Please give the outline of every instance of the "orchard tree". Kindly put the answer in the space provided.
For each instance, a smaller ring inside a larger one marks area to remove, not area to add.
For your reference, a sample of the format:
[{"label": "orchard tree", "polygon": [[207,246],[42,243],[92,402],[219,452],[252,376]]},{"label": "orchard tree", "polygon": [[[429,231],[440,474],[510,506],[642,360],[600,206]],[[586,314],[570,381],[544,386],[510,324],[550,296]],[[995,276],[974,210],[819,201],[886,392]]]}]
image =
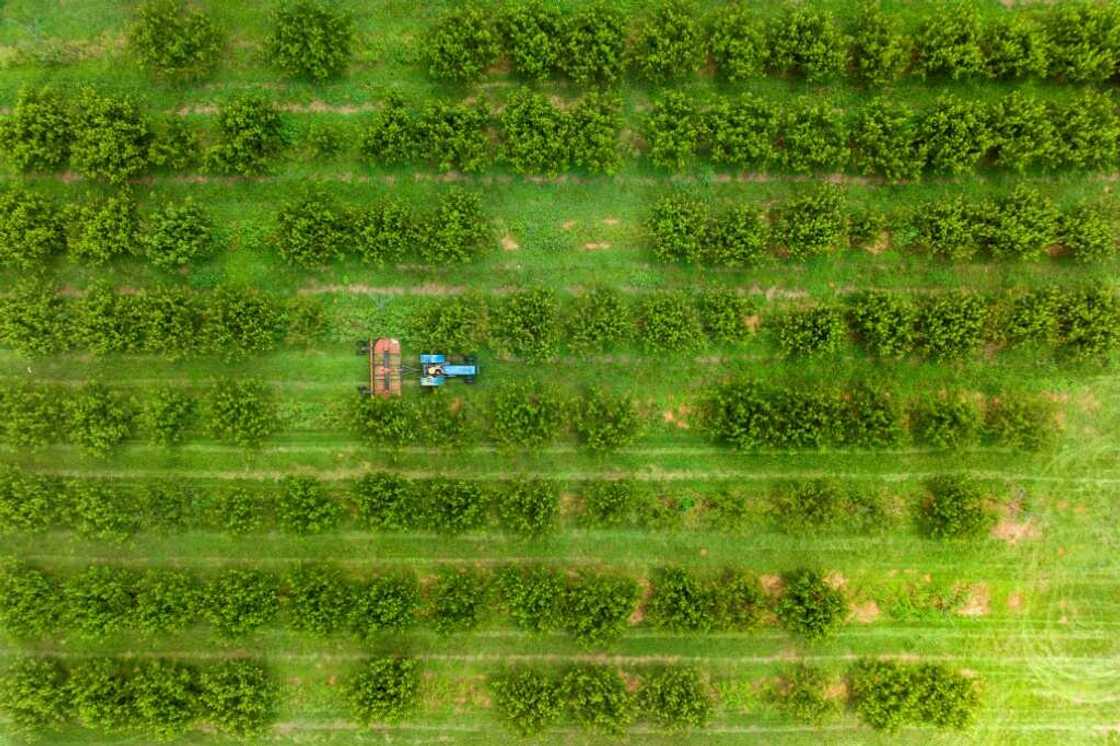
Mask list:
[{"label": "orchard tree", "polygon": [[265,44],[265,55],[272,65],[291,77],[306,78],[318,83],[343,75],[350,60],[354,39],[353,18],[334,4],[319,0],[285,0],[272,12],[270,32]]}]

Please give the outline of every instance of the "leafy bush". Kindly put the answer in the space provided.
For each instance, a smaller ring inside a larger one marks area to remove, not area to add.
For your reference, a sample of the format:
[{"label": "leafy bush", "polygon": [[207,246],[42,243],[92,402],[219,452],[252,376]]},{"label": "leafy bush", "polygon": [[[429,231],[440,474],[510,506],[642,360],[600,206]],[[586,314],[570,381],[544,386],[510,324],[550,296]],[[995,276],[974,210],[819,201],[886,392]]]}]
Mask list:
[{"label": "leafy bush", "polygon": [[[0,299],[0,337],[6,346],[25,356],[43,355],[58,351],[66,346],[64,319],[64,304],[55,287],[35,277],[16,281],[12,291]],[[9,428],[10,433],[19,433],[17,429]]]},{"label": "leafy bush", "polygon": [[202,601],[202,610],[205,617],[215,628],[220,636],[229,639],[243,637],[274,621],[279,612],[279,599],[276,579],[263,571],[248,569],[230,569],[217,574],[206,586]]},{"label": "leafy bush", "polygon": [[70,162],[76,170],[85,176],[119,185],[144,172],[148,167],[148,152],[154,137],[153,129],[136,99],[129,97],[101,95],[91,88],[84,88],[80,94],[74,119],[74,137],[70,151]]},{"label": "leafy bush", "polygon": [[1045,102],[1016,91],[1003,99],[992,108],[991,115],[991,126],[994,149],[994,159],[997,164],[1015,171],[1020,174],[1033,167],[1047,167],[1057,164],[1060,152],[1060,144],[1057,139],[1057,127],[1054,122],[1055,111]]},{"label": "leafy bush", "polygon": [[991,217],[986,228],[986,242],[993,256],[1000,259],[1031,259],[1043,256],[1047,248],[1057,240],[1058,228],[1058,213],[1052,202],[1036,190],[1019,185],[1007,197],[1000,200],[989,213]]},{"label": "leafy bush", "polygon": [[196,411],[195,400],[189,394],[174,387],[161,387],[146,399],[140,419],[152,443],[167,447],[180,444],[183,439],[185,430],[192,424]]},{"label": "leafy bush", "polygon": [[629,309],[620,291],[611,286],[597,285],[571,300],[568,306],[568,314],[564,322],[565,338],[572,348],[580,351],[603,350],[623,340],[632,330]]},{"label": "leafy bush", "polygon": [[655,205],[650,218],[648,228],[651,234],[654,255],[661,262],[700,263],[707,251],[707,237],[710,232],[710,214],[705,204],[698,199],[683,193],[673,193],[660,199]]},{"label": "leafy bush", "polygon": [[568,669],[561,678],[560,687],[566,710],[577,723],[586,728],[613,735],[620,735],[635,718],[635,700],[627,689],[626,684],[618,672],[607,666],[594,664],[581,664]]},{"label": "leafy bush", "polygon": [[4,392],[5,417],[1,424],[6,440],[11,444],[20,448],[37,448],[51,442],[59,435],[63,424],[63,406],[59,392],[48,388],[27,385],[23,387],[17,387]]},{"label": "leafy bush", "polygon": [[685,631],[708,632],[714,626],[714,592],[703,583],[680,568],[674,567],[655,568],[651,580],[652,592],[645,609],[647,616],[656,627],[678,632]]},{"label": "leafy bush", "polygon": [[914,348],[917,311],[912,301],[904,295],[882,291],[865,291],[851,297],[848,302],[848,317],[850,326],[861,346],[869,353],[877,357],[896,358],[909,354]]},{"label": "leafy bush", "polygon": [[434,214],[430,219],[421,244],[421,258],[430,264],[443,265],[472,261],[482,255],[492,244],[492,224],[483,212],[480,196],[476,193],[455,189],[445,193],[439,201]]},{"label": "leafy bush", "polygon": [[373,115],[362,132],[359,147],[362,157],[374,164],[394,165],[411,162],[421,154],[420,131],[420,123],[417,115],[403,99],[395,94],[390,94],[385,100],[383,107]]},{"label": "leafy bush", "polygon": [[558,65],[564,20],[560,10],[539,0],[522,0],[504,8],[498,20],[499,26],[514,72],[520,76],[532,80],[543,81],[554,73]]},{"label": "leafy bush", "polygon": [[973,353],[983,341],[984,329],[988,314],[988,307],[982,298],[969,293],[947,292],[928,299],[919,307],[917,327],[922,351],[936,360],[943,360],[962,357]]},{"label": "leafy bush", "polygon": [[348,626],[355,611],[357,599],[355,589],[342,574],[337,567],[319,564],[305,564],[296,568],[287,578],[288,591],[285,599],[290,607],[289,622],[294,629],[322,635],[331,634],[342,630]]},{"label": "leafy bush", "polygon": [[1057,121],[1060,162],[1067,168],[1090,170],[1101,170],[1111,168],[1120,154],[1120,119],[1110,99],[1092,90],[1080,94],[1058,113]]},{"label": "leafy bush", "polygon": [[105,281],[95,281],[76,304],[71,312],[73,316],[72,327],[74,336],[96,354],[136,351],[141,345],[142,324],[137,317],[140,308],[134,297],[117,294]]},{"label": "leafy bush", "polygon": [[533,479],[513,482],[500,492],[497,502],[497,512],[500,523],[507,530],[531,536],[538,536],[554,530],[559,508],[558,486],[552,481]]},{"label": "leafy bush", "polygon": [[550,673],[540,669],[521,667],[510,669],[491,679],[490,686],[494,696],[494,706],[499,717],[510,728],[522,737],[538,734],[557,721],[562,711],[562,700],[559,682]]},{"label": "leafy bush", "polygon": [[1071,289],[1065,293],[1059,308],[1058,336],[1061,343],[1061,353],[1076,359],[1088,359],[1101,356],[1116,348],[1120,338],[1120,303],[1112,289],[1099,285]]},{"label": "leafy bush", "polygon": [[985,59],[982,47],[982,36],[983,26],[976,7],[967,3],[955,3],[950,11],[937,13],[926,21],[922,29],[918,46],[923,72],[928,75],[944,75],[956,80],[964,77],[984,75]]},{"label": "leafy bush", "polygon": [[549,387],[522,383],[512,383],[496,391],[491,401],[491,435],[500,445],[522,448],[536,448],[551,442],[563,426],[564,406],[559,394]]},{"label": "leafy bush", "polygon": [[849,671],[850,700],[858,716],[874,729],[893,731],[906,724],[922,724],[963,729],[972,722],[979,705],[979,694],[974,681],[939,664],[910,664],[894,661],[863,659],[854,664]]},{"label": "leafy bush", "polygon": [[419,701],[420,685],[419,667],[416,660],[402,657],[380,657],[367,660],[344,684],[345,695],[354,717],[360,724],[385,723],[396,722],[404,715],[415,709]]},{"label": "leafy bush", "polygon": [[72,694],[67,684],[67,672],[58,659],[35,656],[15,659],[0,678],[0,706],[9,718],[17,732],[33,735],[43,731],[63,726],[71,719],[73,712]]},{"label": "leafy bush", "polygon": [[20,637],[37,637],[54,629],[59,621],[60,607],[58,600],[60,585],[54,578],[39,570],[19,563],[6,563],[0,570],[0,615],[0,626],[9,634]]},{"label": "leafy bush", "polygon": [[278,303],[273,297],[254,288],[227,286],[216,288],[208,297],[203,322],[202,337],[206,339],[211,350],[222,352],[227,360],[270,351],[275,347],[282,335],[284,319]]},{"label": "leafy bush", "polygon": [[698,346],[704,335],[699,314],[691,297],[687,293],[671,291],[657,291],[645,296],[639,301],[636,314],[637,328],[640,343],[647,352],[686,351]]},{"label": "leafy bush", "polygon": [[829,679],[825,671],[817,667],[805,664],[799,664],[789,668],[776,688],[775,697],[780,708],[789,716],[795,720],[804,723],[819,724],[837,711],[837,702],[826,695]]},{"label": "leafy bush", "polygon": [[720,74],[732,82],[742,82],[761,75],[764,65],[769,54],[763,25],[758,22],[755,12],[747,6],[736,4],[723,9],[717,16],[710,38],[711,50]]},{"label": "leafy bush", "polygon": [[782,161],[785,168],[796,173],[808,173],[845,170],[850,158],[849,135],[848,127],[842,112],[827,104],[817,104],[788,111],[782,126]]},{"label": "leafy bush", "polygon": [[704,132],[701,115],[692,99],[680,92],[671,91],[654,101],[646,122],[646,135],[649,157],[655,166],[668,170],[683,170],[695,154]]},{"label": "leafy bush", "polygon": [[565,113],[554,107],[544,95],[525,89],[520,89],[511,95],[501,116],[501,125],[504,142],[505,156],[517,173],[554,175],[567,169],[569,153],[568,142],[570,135],[568,119]]},{"label": "leafy bush", "polygon": [[989,112],[981,102],[959,100],[946,96],[938,99],[934,106],[923,111],[919,125],[919,141],[926,152],[928,169],[938,174],[957,175],[973,171],[995,143],[994,135],[990,127]]},{"label": "leafy bush", "polygon": [[480,527],[485,520],[485,496],[477,483],[463,480],[447,480],[441,479],[413,487],[417,493],[426,496],[426,502],[423,513],[424,518],[432,528],[452,534],[459,533]]},{"label": "leafy bush", "polygon": [[919,507],[919,524],[926,535],[935,539],[960,538],[973,538],[984,534],[992,523],[992,514],[986,505],[983,492],[976,482],[964,476],[944,475],[930,479],[926,484],[927,492]]},{"label": "leafy bush", "polygon": [[490,123],[490,113],[484,101],[454,103],[433,101],[426,107],[418,121],[417,139],[421,153],[441,171],[460,170],[466,172],[478,171],[493,161],[488,131]]},{"label": "leafy bush", "polygon": [[781,322],[778,331],[778,341],[785,356],[797,356],[836,352],[845,340],[846,329],[842,315],[838,309],[826,306],[821,306],[787,313]]},{"label": "leafy bush", "polygon": [[961,396],[950,395],[945,397],[929,398],[916,402],[910,413],[911,430],[917,443],[940,449],[957,449],[977,445],[982,423],[982,415],[976,403]]},{"label": "leafy bush", "polygon": [[20,172],[53,172],[68,162],[73,133],[70,114],[66,100],[57,90],[47,87],[36,88],[24,87],[19,91],[12,113],[0,126],[0,142],[4,146],[5,156]]},{"label": "leafy bush", "polygon": [[140,245],[140,221],[135,201],[126,190],[117,195],[110,197],[97,207],[80,211],[78,234],[69,246],[71,254],[78,259],[95,265],[103,263],[117,257],[138,254]]},{"label": "leafy bush", "polygon": [[861,5],[854,32],[852,47],[852,59],[855,75],[869,85],[877,87],[889,84],[897,80],[906,71],[911,55],[908,42],[895,16],[884,13],[877,0],[869,0]]},{"label": "leafy bush", "polygon": [[135,20],[128,33],[128,45],[131,52],[150,73],[157,77],[178,81],[192,81],[207,77],[217,65],[224,45],[223,34],[215,23],[202,11],[185,0],[147,0],[137,9]]},{"label": "leafy bush", "polygon": [[285,530],[299,534],[313,534],[333,530],[342,518],[342,506],[325,493],[320,481],[313,477],[287,477],[280,481],[280,491],[277,503],[277,516],[280,527]]},{"label": "leafy bush", "polygon": [[635,581],[627,577],[602,574],[583,574],[569,584],[561,597],[561,605],[564,627],[581,644],[589,647],[606,645],[619,637],[623,631],[639,597],[639,588]]},{"label": "leafy bush", "polygon": [[735,100],[723,99],[706,114],[704,125],[710,153],[709,157],[713,163],[748,169],[764,170],[775,163],[780,155],[777,145],[780,127],[784,124],[782,111],[769,101],[749,94],[744,94]]},{"label": "leafy bush", "polygon": [[131,672],[127,687],[132,694],[137,723],[142,731],[160,740],[171,740],[180,736],[190,729],[198,715],[198,674],[192,666],[178,661],[157,659],[142,662]]},{"label": "leafy bush", "polygon": [[154,139],[149,149],[148,158],[152,166],[170,172],[194,169],[198,164],[201,154],[201,133],[177,114],[169,114],[162,117],[156,124]]},{"label": "leafy bush", "polygon": [[42,530],[57,522],[59,509],[55,496],[63,487],[55,479],[27,473],[13,467],[0,466],[0,535],[10,532],[22,532]]},{"label": "leafy bush", "polygon": [[148,220],[142,240],[147,258],[156,267],[167,270],[177,269],[208,257],[213,253],[216,243],[212,221],[207,212],[188,198],[180,203],[166,203]]},{"label": "leafy bush", "polygon": [[413,525],[415,521],[414,503],[409,483],[405,479],[386,472],[380,472],[362,475],[356,482],[353,494],[357,507],[358,517],[363,524],[372,529],[402,529]]},{"label": "leafy bush", "polygon": [[1041,26],[1024,14],[1015,13],[986,21],[982,43],[986,64],[987,74],[994,78],[1006,80],[1019,79],[1031,76],[1045,77],[1049,64],[1049,54],[1046,35]]},{"label": "leafy bush", "polygon": [[969,260],[978,251],[981,231],[980,219],[973,207],[959,197],[951,200],[940,200],[923,206],[917,217],[915,227],[919,244],[941,258],[957,261]]},{"label": "leafy bush", "polygon": [[69,521],[79,533],[105,541],[122,541],[140,528],[141,520],[138,504],[132,491],[120,488],[108,480],[77,480],[69,485],[70,498]]},{"label": "leafy bush", "polygon": [[824,255],[843,245],[846,241],[846,218],[844,210],[844,193],[839,187],[823,185],[813,191],[787,201],[779,210],[772,234],[772,240],[792,258],[802,260]]},{"label": "leafy bush", "polygon": [[800,75],[810,82],[821,82],[841,74],[847,64],[847,41],[830,12],[800,5],[788,5],[781,16],[776,18],[770,23],[767,34],[769,45],[768,67],[775,70]]},{"label": "leafy bush", "polygon": [[926,159],[924,144],[919,138],[918,121],[913,112],[905,106],[878,97],[860,110],[853,129],[853,160],[860,172],[866,175],[879,175],[892,182],[913,181],[920,178]]},{"label": "leafy bush", "polygon": [[819,640],[831,634],[843,620],[848,610],[847,603],[842,593],[828,584],[818,572],[805,568],[800,568],[783,575],[784,588],[775,609],[780,622],[790,632],[809,641]]},{"label": "leafy bush", "polygon": [[291,0],[276,7],[271,16],[271,27],[265,45],[264,54],[271,64],[289,76],[307,78],[315,82],[321,82],[341,75],[349,62],[354,38],[353,21],[349,14],[322,0]]},{"label": "leafy bush", "polygon": [[569,143],[571,161],[574,166],[592,173],[614,174],[622,162],[622,150],[620,146],[620,136],[623,128],[622,101],[618,95],[602,92],[592,91],[585,94],[568,113],[570,134]]},{"label": "leafy bush", "polygon": [[778,523],[783,529],[792,533],[805,533],[832,526],[845,517],[849,504],[848,496],[842,487],[834,481],[826,479],[813,479],[784,486],[778,490],[773,500],[773,513]]},{"label": "leafy bush", "polygon": [[[419,239],[420,227],[416,218],[408,208],[393,201],[385,200],[364,210],[357,215],[356,235],[348,239],[355,242],[357,251],[364,261],[380,267],[402,261],[407,255],[415,250],[415,243]],[[338,223],[334,228],[342,230],[341,237],[347,238],[345,226]],[[345,245],[339,245],[339,254],[345,250]]]},{"label": "leafy bush", "polygon": [[714,624],[716,629],[738,631],[749,629],[757,623],[765,606],[765,600],[756,579],[744,573],[727,568],[721,575],[713,590],[713,608]]},{"label": "leafy bush", "polygon": [[591,482],[584,492],[584,504],[587,520],[593,525],[604,527],[624,525],[631,521],[637,504],[637,490],[633,482],[621,480]]},{"label": "leafy bush", "polygon": [[151,635],[180,632],[192,624],[196,616],[200,599],[200,592],[193,578],[181,570],[152,568],[145,571],[138,581],[135,590],[134,609],[130,619],[131,625],[141,632]]},{"label": "leafy bush", "polygon": [[[757,211],[749,205],[739,205],[720,214],[706,239],[703,255],[704,263],[732,267],[751,267],[760,263],[765,255],[767,226]],[[705,294],[706,299],[722,298],[731,299],[729,295],[712,293]],[[713,315],[706,311],[704,315],[705,325]],[[727,311],[731,306],[726,302],[721,302],[720,307]],[[730,326],[722,326],[717,335],[729,330]],[[704,303],[714,311],[707,299]],[[741,322],[737,333],[742,334]]]},{"label": "leafy bush", "polygon": [[122,568],[103,565],[92,565],[66,580],[62,590],[64,608],[63,619],[66,626],[91,639],[101,639],[125,629],[129,622],[133,609],[132,589],[135,579],[131,572]]},{"label": "leafy bush", "polygon": [[1078,205],[1061,216],[1059,220],[1059,239],[1071,257],[1079,263],[1098,263],[1110,258],[1117,253],[1117,243],[1111,220],[1104,214],[1103,210],[1087,205]]},{"label": "leafy bush", "polygon": [[499,32],[492,20],[493,14],[479,6],[467,4],[443,16],[431,30],[425,44],[429,73],[438,78],[459,82],[470,82],[480,77],[486,68],[497,62],[501,50]]},{"label": "leafy bush", "polygon": [[469,631],[478,626],[487,607],[488,591],[486,576],[479,571],[443,566],[438,569],[431,593],[431,608],[430,612],[436,631],[445,634],[457,631]]},{"label": "leafy bush", "polygon": [[277,423],[271,391],[264,383],[248,379],[237,380],[226,378],[215,383],[207,398],[208,419],[212,433],[221,441],[244,447],[256,447],[275,430]]},{"label": "leafy bush", "polygon": [[67,427],[69,436],[83,451],[95,455],[103,456],[129,436],[132,431],[133,413],[101,383],[91,383],[76,392],[64,403],[68,420]]},{"label": "leafy bush", "polygon": [[638,706],[643,716],[665,728],[680,730],[690,727],[703,727],[712,716],[714,708],[711,696],[696,669],[682,666],[658,669],[644,675],[637,693]]},{"label": "leafy bush", "polygon": [[1049,70],[1054,77],[1075,83],[1102,83],[1115,77],[1120,58],[1120,20],[1114,7],[1086,2],[1073,2],[1055,5],[1046,16],[1046,31],[1049,38]]},{"label": "leafy bush", "polygon": [[698,12],[687,0],[669,0],[656,6],[652,14],[643,23],[633,49],[634,67],[641,76],[653,82],[665,82],[694,72],[701,65],[704,51],[704,43],[701,29],[696,20]]},{"label": "leafy bush", "polygon": [[622,76],[624,65],[624,53],[627,33],[623,12],[614,6],[603,3],[594,3],[579,8],[566,18],[562,32],[559,55],[559,66],[561,71],[574,82],[582,85],[594,82],[609,83],[616,81]]},{"label": "leafy bush", "polygon": [[499,595],[515,626],[535,632],[541,632],[561,626],[560,600],[565,588],[565,580],[558,571],[543,565],[532,566],[512,565],[501,569],[496,578]]},{"label": "leafy bush", "polygon": [[0,262],[14,268],[24,270],[36,269],[52,256],[61,253],[65,247],[65,236],[63,224],[56,206],[41,195],[18,188],[0,190]]},{"label": "leafy bush", "polygon": [[205,719],[214,724],[220,731],[243,738],[263,733],[277,718],[279,706],[279,687],[262,664],[251,660],[231,659],[217,664],[203,671],[200,678],[200,701],[203,705]]},{"label": "leafy bush", "polygon": [[271,100],[258,93],[248,93],[235,96],[224,103],[218,114],[218,126],[219,142],[207,151],[207,167],[221,174],[250,176],[266,173],[267,161],[281,150],[287,140],[279,111]]},{"label": "leafy bush", "polygon": [[406,570],[398,573],[374,576],[358,593],[355,603],[354,625],[359,633],[366,637],[385,632],[400,632],[415,626],[417,611],[421,602],[421,594],[419,582],[414,573]]},{"label": "leafy bush", "polygon": [[559,306],[556,294],[552,289],[535,288],[511,293],[501,300],[495,311],[495,324],[504,342],[513,353],[532,359],[545,359],[555,354],[559,327]]},{"label": "leafy bush", "polygon": [[593,388],[575,401],[571,419],[572,428],[583,446],[593,451],[604,451],[613,450],[631,443],[637,435],[642,422],[635,401],[627,394],[612,394],[602,388]]},{"label": "leafy bush", "polygon": [[281,256],[287,261],[305,268],[317,268],[338,257],[344,253],[353,238],[348,218],[325,192],[310,192],[302,197],[285,205],[277,215],[276,245]]}]

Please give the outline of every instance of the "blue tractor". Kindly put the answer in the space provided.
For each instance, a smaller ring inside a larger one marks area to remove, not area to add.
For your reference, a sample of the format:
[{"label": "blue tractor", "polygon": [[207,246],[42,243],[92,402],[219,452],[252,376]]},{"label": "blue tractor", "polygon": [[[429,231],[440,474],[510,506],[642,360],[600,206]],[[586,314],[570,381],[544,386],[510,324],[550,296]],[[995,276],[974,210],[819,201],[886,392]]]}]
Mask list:
[{"label": "blue tractor", "polygon": [[[369,385],[358,387],[364,396],[387,398],[402,395],[402,373],[418,370],[402,364],[401,348],[399,340],[388,338],[361,340],[358,345],[358,354],[369,358]],[[442,386],[451,379],[460,379],[469,384],[474,383],[479,369],[475,356],[450,356],[442,354],[421,354],[420,359],[420,385],[423,390],[432,391]]]},{"label": "blue tractor", "polygon": [[422,388],[429,389],[437,388],[445,384],[450,379],[459,378],[468,384],[474,383],[478,372],[477,359],[473,356],[449,356],[441,354],[421,354],[420,359],[421,369],[420,384]]}]

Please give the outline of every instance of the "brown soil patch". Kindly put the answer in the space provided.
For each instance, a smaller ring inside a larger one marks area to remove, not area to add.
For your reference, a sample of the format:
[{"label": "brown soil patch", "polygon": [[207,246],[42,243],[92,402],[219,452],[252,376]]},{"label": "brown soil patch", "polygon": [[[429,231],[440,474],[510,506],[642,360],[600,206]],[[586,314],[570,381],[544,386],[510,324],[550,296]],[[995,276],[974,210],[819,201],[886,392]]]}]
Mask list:
[{"label": "brown soil patch", "polygon": [[877,256],[882,254],[891,248],[892,241],[890,231],[882,231],[871,244],[866,247],[866,251],[871,254]]},{"label": "brown soil patch", "polygon": [[635,609],[627,620],[628,625],[635,626],[639,624],[644,620],[645,608],[646,604],[652,593],[652,586],[647,579],[643,579],[639,580],[640,588],[640,595],[638,603]]},{"label": "brown soil patch", "polygon": [[520,244],[516,242],[511,235],[507,234],[501,240],[501,246],[504,251],[515,251],[520,248]]},{"label": "brown soil patch", "polygon": [[586,250],[591,251],[603,250],[611,248],[611,242],[588,242],[583,244],[583,248]]},{"label": "brown soil patch", "polygon": [[689,429],[688,417],[691,412],[691,408],[686,404],[682,404],[675,409],[670,408],[662,413],[663,422],[674,425],[680,429]]},{"label": "brown soil patch", "polygon": [[993,528],[990,535],[994,538],[1001,540],[1013,545],[1025,540],[1037,539],[1040,532],[1033,519],[1029,518],[1021,523],[1010,519],[1001,520]]},{"label": "brown soil patch", "polygon": [[847,701],[849,694],[849,689],[846,681],[840,680],[829,685],[825,691],[825,697],[830,700]]},{"label": "brown soil patch", "polygon": [[744,325],[751,334],[756,334],[761,325],[762,321],[761,315],[753,314],[744,317],[743,322]]},{"label": "brown soil patch", "polygon": [[463,403],[463,399],[460,397],[455,397],[450,401],[448,409],[451,414],[456,414],[462,409]]},{"label": "brown soil patch", "polygon": [[859,624],[870,624],[876,622],[881,613],[879,606],[875,601],[870,600],[863,603],[852,605],[850,617]]},{"label": "brown soil patch", "polygon": [[569,220],[564,222],[561,226],[562,230],[566,231],[570,231],[576,224],[574,220]]},{"label": "brown soil patch", "polygon": [[986,583],[977,583],[969,586],[967,596],[963,604],[955,612],[961,616],[975,618],[985,616],[990,612],[991,591]]},{"label": "brown soil patch", "polygon": [[641,682],[640,678],[632,673],[622,672],[621,675],[627,691],[632,694],[636,692],[640,686]]},{"label": "brown soil patch", "polygon": [[1007,607],[1012,611],[1018,612],[1022,610],[1024,605],[1024,596],[1022,592],[1013,592],[1008,596],[1007,603]]},{"label": "brown soil patch", "polygon": [[847,585],[847,578],[838,572],[833,571],[827,574],[824,579],[825,583],[836,590],[843,590]]},{"label": "brown soil patch", "polygon": [[615,226],[619,224],[619,219],[612,217],[607,217],[602,220],[603,224],[609,226]]},{"label": "brown soil patch", "polygon": [[768,574],[759,576],[759,583],[766,594],[772,597],[779,596],[784,587],[784,583],[782,579],[779,575]]}]

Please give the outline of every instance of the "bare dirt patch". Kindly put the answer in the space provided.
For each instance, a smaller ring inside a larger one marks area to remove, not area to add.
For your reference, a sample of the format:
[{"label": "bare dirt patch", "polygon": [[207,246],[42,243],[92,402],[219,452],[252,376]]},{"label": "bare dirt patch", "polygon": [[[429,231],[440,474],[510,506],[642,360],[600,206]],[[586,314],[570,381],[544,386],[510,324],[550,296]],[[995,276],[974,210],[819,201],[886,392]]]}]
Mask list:
[{"label": "bare dirt patch", "polygon": [[975,618],[986,616],[990,611],[991,593],[987,583],[977,583],[969,586],[964,602],[955,612],[960,616]]},{"label": "bare dirt patch", "polygon": [[997,523],[992,529],[991,533],[992,537],[1006,542],[1012,546],[1023,541],[1036,539],[1040,536],[1040,531],[1032,518],[1019,522],[1005,518]]},{"label": "bare dirt patch", "polygon": [[851,609],[850,618],[860,624],[870,624],[876,622],[880,616],[881,611],[877,603],[873,599],[862,603],[854,604]]},{"label": "bare dirt patch", "polygon": [[784,587],[784,583],[782,579],[779,575],[767,574],[765,575],[760,575],[758,579],[763,591],[769,596],[774,597],[779,596]]},{"label": "bare dirt patch", "polygon": [[747,330],[752,334],[757,333],[762,323],[762,317],[756,313],[745,317],[744,316],[743,323]]},{"label": "bare dirt patch", "polygon": [[575,226],[576,222],[573,220],[567,220],[562,223],[561,229],[565,231],[570,231]]},{"label": "bare dirt patch", "polygon": [[611,248],[611,242],[588,242],[583,244],[584,250],[591,251],[605,250]]},{"label": "bare dirt patch", "polygon": [[628,625],[635,626],[641,623],[644,619],[646,605],[652,593],[652,586],[646,578],[639,581],[640,585],[640,594],[639,601],[635,609],[627,621]]},{"label": "bare dirt patch", "polygon": [[602,220],[602,224],[609,226],[615,226],[620,223],[619,219],[612,217],[607,217]]},{"label": "bare dirt patch", "polygon": [[665,423],[674,425],[680,429],[689,429],[689,425],[688,418],[691,412],[691,408],[686,404],[682,404],[677,407],[666,410],[662,413],[662,418]]},{"label": "bare dirt patch", "polygon": [[874,241],[865,247],[865,250],[872,255],[877,256],[882,254],[890,249],[892,244],[892,239],[889,231],[881,231]]},{"label": "bare dirt patch", "polygon": [[1014,612],[1018,612],[1022,611],[1025,603],[1024,593],[1016,591],[1008,595],[1007,604],[1008,609]]},{"label": "bare dirt patch", "polygon": [[845,576],[838,572],[834,571],[827,574],[824,579],[825,583],[835,590],[843,590],[847,585],[847,580]]},{"label": "bare dirt patch", "polygon": [[508,234],[501,239],[501,246],[504,251],[515,251],[520,249],[520,244],[514,239],[512,235]]}]

